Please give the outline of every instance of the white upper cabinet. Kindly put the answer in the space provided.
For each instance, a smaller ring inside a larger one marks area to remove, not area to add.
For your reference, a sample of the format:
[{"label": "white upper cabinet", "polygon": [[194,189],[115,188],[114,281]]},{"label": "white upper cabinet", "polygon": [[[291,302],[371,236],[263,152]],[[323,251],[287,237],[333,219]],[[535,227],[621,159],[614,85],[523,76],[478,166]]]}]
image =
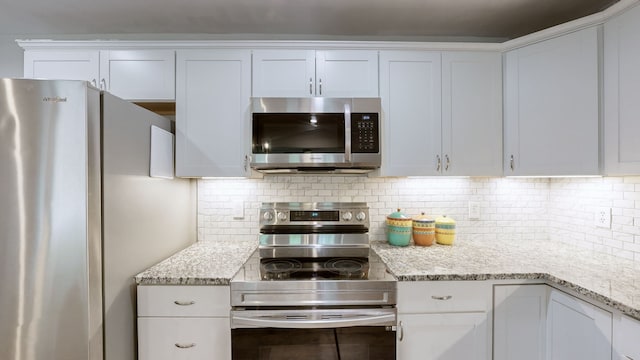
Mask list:
[{"label": "white upper cabinet", "polygon": [[102,89],[124,99],[139,101],[173,101],[175,97],[175,52],[170,50],[27,50],[24,56],[24,77],[30,78],[78,80],[85,80]]},{"label": "white upper cabinet", "polygon": [[109,92],[124,99],[135,100],[173,101],[175,97],[175,52],[171,50],[112,50],[100,52],[100,69],[102,85]]},{"label": "white upper cabinet", "polygon": [[24,53],[24,78],[67,80],[82,80],[91,82],[94,86],[98,87],[100,78],[99,68],[100,64],[100,55],[99,51],[91,50],[29,50]]},{"label": "white upper cabinet", "polygon": [[501,58],[498,52],[448,52],[406,51],[381,51],[380,56],[380,74],[381,94],[384,118],[383,163],[381,174],[388,176],[470,175],[477,176],[502,175],[502,113]]},{"label": "white upper cabinet", "polygon": [[442,57],[442,164],[441,174],[460,176],[499,176],[503,174],[502,157],[502,62],[500,52],[443,52]]},{"label": "white upper cabinet", "polygon": [[505,54],[504,175],[596,175],[600,173],[599,107],[599,47],[600,27],[593,27],[510,51]]},{"label": "white upper cabinet", "polygon": [[249,108],[251,81],[251,50],[182,50],[177,52],[176,101],[176,176],[192,177],[244,176],[249,173],[247,160],[249,135]]},{"label": "white upper cabinet", "polygon": [[604,133],[605,175],[619,175],[640,174],[640,143],[637,138],[640,133],[640,96],[640,22],[640,7],[636,7],[605,23],[604,28]]},{"label": "white upper cabinet", "polygon": [[253,89],[252,96],[257,97],[313,97],[317,96],[330,97],[378,97],[378,52],[366,50],[285,50],[276,49],[272,50],[253,50]]},{"label": "white upper cabinet", "polygon": [[442,116],[441,89],[441,56],[440,52],[415,51],[381,51],[380,56],[380,94],[383,112],[382,166],[380,170],[383,176],[403,176],[438,175],[442,167],[441,148],[441,120]]}]

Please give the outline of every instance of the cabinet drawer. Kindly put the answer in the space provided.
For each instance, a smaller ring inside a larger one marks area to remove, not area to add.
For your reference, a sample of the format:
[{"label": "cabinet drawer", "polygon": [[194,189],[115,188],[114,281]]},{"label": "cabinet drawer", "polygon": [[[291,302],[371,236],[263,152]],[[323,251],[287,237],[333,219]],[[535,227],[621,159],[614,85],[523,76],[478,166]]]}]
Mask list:
[{"label": "cabinet drawer", "polygon": [[230,359],[231,347],[231,340],[229,320],[221,318],[138,318],[138,354],[140,360],[156,360],[169,359],[173,360]]},{"label": "cabinet drawer", "polygon": [[138,286],[137,290],[138,304],[138,316],[144,317],[149,316],[170,316],[187,317],[196,316],[200,317],[207,316],[217,316],[228,317],[230,309],[230,292],[228,286],[160,286],[151,285],[147,286]]},{"label": "cabinet drawer", "polygon": [[483,281],[419,281],[415,282],[398,282],[398,313],[432,313],[455,312],[482,311],[487,311],[490,305],[491,291],[489,284]]}]

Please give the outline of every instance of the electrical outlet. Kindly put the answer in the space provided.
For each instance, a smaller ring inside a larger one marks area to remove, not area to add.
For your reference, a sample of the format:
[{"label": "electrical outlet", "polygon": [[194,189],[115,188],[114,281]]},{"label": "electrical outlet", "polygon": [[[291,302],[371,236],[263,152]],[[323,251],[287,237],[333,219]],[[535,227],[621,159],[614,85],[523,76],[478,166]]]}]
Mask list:
[{"label": "electrical outlet", "polygon": [[596,227],[605,228],[610,228],[611,226],[611,208],[607,207],[598,207],[595,212],[595,225]]},{"label": "electrical outlet", "polygon": [[471,201],[470,200],[468,204],[469,212],[469,219],[472,220],[479,220],[480,218],[480,206],[479,202]]}]

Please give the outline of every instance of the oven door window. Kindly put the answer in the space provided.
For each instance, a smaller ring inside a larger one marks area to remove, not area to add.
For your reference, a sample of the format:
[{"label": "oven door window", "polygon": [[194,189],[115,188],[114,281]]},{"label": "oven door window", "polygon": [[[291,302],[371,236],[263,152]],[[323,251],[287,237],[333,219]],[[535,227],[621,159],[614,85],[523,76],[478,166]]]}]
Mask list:
[{"label": "oven door window", "polygon": [[272,328],[242,329],[232,329],[232,360],[289,360],[293,359],[316,360],[390,360],[395,359],[396,347],[395,331],[389,330],[383,326],[375,327],[355,327],[328,329],[286,329]]},{"label": "oven door window", "polygon": [[344,114],[338,113],[306,114],[302,113],[253,113],[252,144],[253,154],[282,153],[345,153],[345,121]]}]

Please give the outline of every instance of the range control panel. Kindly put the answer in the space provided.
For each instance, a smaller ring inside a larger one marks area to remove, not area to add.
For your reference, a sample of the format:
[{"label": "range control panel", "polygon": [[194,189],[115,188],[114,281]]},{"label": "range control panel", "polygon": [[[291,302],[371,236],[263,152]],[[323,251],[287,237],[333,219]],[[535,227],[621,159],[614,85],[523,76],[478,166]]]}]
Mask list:
[{"label": "range control panel", "polygon": [[369,211],[366,203],[263,203],[260,212],[260,227],[277,225],[282,226],[291,226],[310,225],[318,227],[328,225],[334,226],[349,225],[358,225],[363,226],[368,229],[369,225]]}]

